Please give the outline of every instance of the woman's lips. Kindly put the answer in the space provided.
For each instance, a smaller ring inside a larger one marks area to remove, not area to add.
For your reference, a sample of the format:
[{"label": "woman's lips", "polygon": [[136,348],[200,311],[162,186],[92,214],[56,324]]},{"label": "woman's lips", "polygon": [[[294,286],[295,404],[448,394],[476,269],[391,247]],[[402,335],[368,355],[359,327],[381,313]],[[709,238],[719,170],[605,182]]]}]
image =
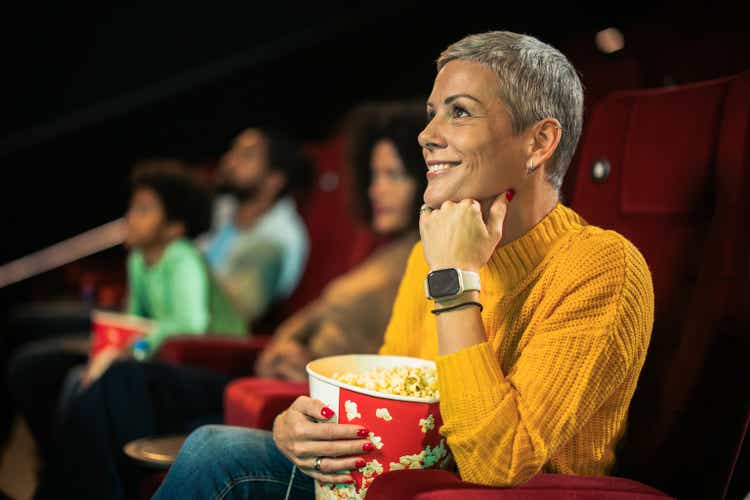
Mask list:
[{"label": "woman's lips", "polygon": [[445,162],[441,163],[433,163],[427,165],[428,169],[427,174],[426,173],[428,179],[434,178],[438,176],[443,175],[450,171],[452,169],[460,165],[460,162]]}]

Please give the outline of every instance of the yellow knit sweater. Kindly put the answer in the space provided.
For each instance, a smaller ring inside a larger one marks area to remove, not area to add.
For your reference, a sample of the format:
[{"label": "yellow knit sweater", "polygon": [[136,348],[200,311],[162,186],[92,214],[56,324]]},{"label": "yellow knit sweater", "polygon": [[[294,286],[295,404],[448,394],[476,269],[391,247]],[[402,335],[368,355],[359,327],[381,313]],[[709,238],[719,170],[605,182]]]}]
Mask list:
[{"label": "yellow knit sweater", "polygon": [[627,412],[648,347],[653,322],[654,300],[650,272],[641,254],[624,236],[592,226],[571,210],[559,204],[539,224],[517,240],[498,248],[488,263],[480,270],[482,317],[488,341],[445,356],[438,356],[436,321],[430,310],[435,305],[424,297],[424,282],[428,269],[420,243],[413,248],[380,353],[412,356],[436,360],[441,398],[440,406],[444,424],[440,432],[445,436],[464,480],[488,485],[507,486],[523,483],[540,471],[586,475],[605,475],[614,462],[614,448],[626,425]]}]

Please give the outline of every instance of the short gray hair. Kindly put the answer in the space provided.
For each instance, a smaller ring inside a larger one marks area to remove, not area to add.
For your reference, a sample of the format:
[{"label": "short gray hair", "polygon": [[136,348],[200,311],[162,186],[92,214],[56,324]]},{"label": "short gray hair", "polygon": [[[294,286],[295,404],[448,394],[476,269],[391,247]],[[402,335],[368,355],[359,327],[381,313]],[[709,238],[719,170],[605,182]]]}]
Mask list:
[{"label": "short gray hair", "polygon": [[559,190],[581,134],[583,118],[583,90],[578,74],[570,62],[559,50],[530,36],[503,31],[494,31],[468,36],[453,44],[443,51],[437,61],[438,72],[450,61],[463,60],[481,63],[493,70],[501,80],[500,98],[509,109],[514,133],[519,133],[543,118],[556,118],[562,126],[561,141],[553,158],[554,162],[547,170],[547,180]]}]

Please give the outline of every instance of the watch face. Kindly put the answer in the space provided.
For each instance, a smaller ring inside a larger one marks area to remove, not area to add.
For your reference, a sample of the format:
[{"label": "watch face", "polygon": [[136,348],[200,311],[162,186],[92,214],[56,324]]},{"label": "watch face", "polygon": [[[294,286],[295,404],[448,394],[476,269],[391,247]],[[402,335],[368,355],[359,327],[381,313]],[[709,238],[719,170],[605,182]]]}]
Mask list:
[{"label": "watch face", "polygon": [[435,298],[446,297],[457,295],[460,291],[460,286],[458,272],[454,269],[441,269],[429,273],[427,279],[430,296]]}]

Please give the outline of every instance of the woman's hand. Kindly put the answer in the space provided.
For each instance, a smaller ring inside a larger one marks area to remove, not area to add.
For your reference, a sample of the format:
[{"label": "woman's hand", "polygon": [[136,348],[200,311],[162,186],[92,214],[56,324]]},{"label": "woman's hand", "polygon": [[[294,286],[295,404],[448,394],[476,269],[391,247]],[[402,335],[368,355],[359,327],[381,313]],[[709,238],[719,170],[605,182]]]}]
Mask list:
[{"label": "woman's hand", "polygon": [[127,348],[123,349],[114,347],[107,347],[91,359],[81,380],[82,387],[86,388],[99,378],[117,360],[126,358],[129,350]]},{"label": "woman's hand", "polygon": [[455,267],[464,270],[478,272],[488,261],[502,237],[504,221],[507,213],[508,197],[507,193],[502,193],[494,200],[489,210],[486,223],[483,219],[479,201],[467,199],[457,203],[445,201],[438,210],[422,211],[420,215],[420,234],[426,260],[431,270]]},{"label": "woman's hand", "polygon": [[[315,419],[329,419],[335,413],[320,401],[302,395],[284,412],[275,418],[273,429],[273,438],[279,450],[305,474],[324,483],[342,483],[354,481],[348,471],[365,466],[365,460],[361,454],[373,451],[374,447],[367,437],[370,431],[358,425],[327,423],[316,423]],[[323,457],[320,462],[320,471],[315,471],[315,462],[317,457]]]},{"label": "woman's hand", "polygon": [[270,345],[264,349],[256,365],[256,374],[261,377],[272,378],[279,378],[297,381],[303,381],[307,378],[305,370],[306,364],[312,359],[306,348],[294,340],[283,340]]}]

